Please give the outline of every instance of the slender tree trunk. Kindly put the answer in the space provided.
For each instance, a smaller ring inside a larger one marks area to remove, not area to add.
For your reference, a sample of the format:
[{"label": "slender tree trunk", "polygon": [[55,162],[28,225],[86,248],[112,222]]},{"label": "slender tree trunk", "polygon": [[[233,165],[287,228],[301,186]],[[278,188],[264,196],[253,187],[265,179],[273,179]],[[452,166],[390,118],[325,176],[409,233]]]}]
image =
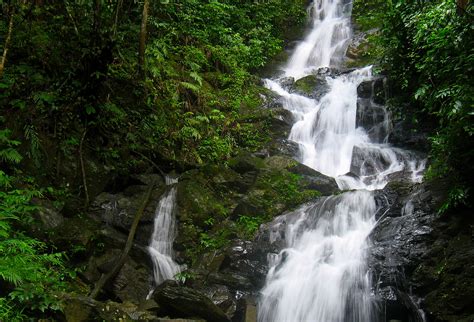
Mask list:
[{"label": "slender tree trunk", "polygon": [[13,5],[11,5],[10,10],[10,18],[8,26],[7,36],[4,44],[3,53],[0,62],[0,78],[2,78],[6,60],[7,55],[11,40],[11,38],[13,30],[13,22],[15,14],[15,9]]},{"label": "slender tree trunk", "polygon": [[145,55],[146,43],[147,29],[147,25],[149,5],[149,0],[144,0],[141,25],[139,39],[139,52],[138,63],[139,73],[142,78],[145,78]]},{"label": "slender tree trunk", "polygon": [[79,37],[79,31],[77,25],[73,16],[72,15],[71,11],[69,10],[69,6],[67,2],[67,0],[64,0],[64,4],[65,10],[67,14],[67,15],[71,21],[72,24],[75,32],[76,36]]},{"label": "slender tree trunk", "polygon": [[469,4],[469,0],[456,0],[457,10],[457,11],[459,15],[463,15],[466,11]]},{"label": "slender tree trunk", "polygon": [[117,32],[118,24],[118,20],[120,11],[123,4],[123,0],[118,0],[116,5],[115,16],[113,30],[113,35],[114,41]]},{"label": "slender tree trunk", "polygon": [[88,189],[85,166],[83,155],[83,145],[87,132],[87,127],[84,131],[84,132],[80,141],[79,150],[79,154],[81,170],[83,181],[84,190],[85,198],[85,207],[88,207],[90,202]]},{"label": "slender tree trunk", "polygon": [[93,14],[93,28],[92,43],[92,47],[94,47],[100,45],[100,37],[101,7],[101,1],[99,0],[95,0],[95,6]]}]

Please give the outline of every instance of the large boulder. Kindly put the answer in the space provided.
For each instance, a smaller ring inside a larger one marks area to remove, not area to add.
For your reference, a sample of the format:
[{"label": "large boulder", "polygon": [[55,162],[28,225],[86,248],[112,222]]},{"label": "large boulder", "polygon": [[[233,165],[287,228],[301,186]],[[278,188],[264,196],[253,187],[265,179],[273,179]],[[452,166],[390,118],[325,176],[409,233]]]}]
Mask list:
[{"label": "large boulder", "polygon": [[153,181],[155,185],[141,218],[136,236],[136,240],[143,245],[147,245],[152,232],[156,209],[160,199],[165,190],[165,186],[161,176],[155,175],[150,175],[142,178],[144,183],[128,186],[122,192],[116,193],[103,192],[97,196],[91,205],[89,216],[105,225],[110,226],[119,231],[127,234],[134,220],[135,215],[142,205],[149,186],[145,184],[150,182],[148,181]]},{"label": "large boulder", "polygon": [[324,73],[318,73],[320,74],[309,75],[297,80],[294,84],[292,88],[293,92],[308,97],[315,99],[319,99],[325,94],[329,91],[329,86]]},{"label": "large boulder", "polygon": [[[105,287],[105,291],[112,295],[113,298],[117,298],[123,301],[129,301],[137,304],[144,301],[151,287],[153,273],[147,259],[144,259],[148,262],[139,262],[128,256],[123,266],[113,280]],[[123,249],[107,249],[101,256],[94,256],[90,258],[85,271],[81,273],[82,277],[86,279],[90,283],[96,283],[100,278],[102,274],[106,274],[113,269],[122,253]]]},{"label": "large boulder", "polygon": [[153,296],[156,302],[168,312],[172,316],[181,318],[196,317],[202,318],[210,322],[229,322],[230,320],[223,311],[216,305],[205,295],[193,289],[187,287],[181,286],[175,282],[171,281],[166,281],[156,289]]},{"label": "large boulder", "polygon": [[306,189],[312,189],[317,191],[321,193],[321,195],[331,195],[339,191],[337,184],[334,178],[329,177],[320,173],[313,169],[303,164],[296,161],[292,158],[285,156],[279,155],[281,156],[275,156],[269,157],[265,159],[265,163],[270,167],[276,169],[286,170],[294,174],[301,176],[302,180],[301,185]]},{"label": "large boulder", "polygon": [[59,226],[63,223],[65,219],[61,213],[60,214],[61,209],[55,206],[51,201],[44,199],[33,199],[32,202],[37,208],[36,213],[35,211],[35,216],[37,220],[40,224],[40,229],[44,229],[46,230],[53,229]]}]

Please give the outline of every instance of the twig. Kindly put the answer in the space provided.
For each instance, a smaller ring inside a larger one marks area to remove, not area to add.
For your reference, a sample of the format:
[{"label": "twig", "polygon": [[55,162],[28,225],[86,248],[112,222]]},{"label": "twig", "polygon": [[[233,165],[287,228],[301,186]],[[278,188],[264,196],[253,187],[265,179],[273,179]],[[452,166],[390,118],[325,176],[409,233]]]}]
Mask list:
[{"label": "twig", "polygon": [[85,206],[88,207],[89,203],[89,196],[87,182],[86,178],[86,174],[82,150],[83,152],[83,143],[87,133],[87,129],[86,127],[82,136],[79,147],[79,152],[80,162],[82,174],[83,183],[85,196]]},{"label": "twig", "polygon": [[68,7],[68,5],[67,0],[64,0],[64,4],[66,12],[71,21],[73,25],[74,30],[77,37],[79,37],[79,33],[76,22],[75,21]]}]

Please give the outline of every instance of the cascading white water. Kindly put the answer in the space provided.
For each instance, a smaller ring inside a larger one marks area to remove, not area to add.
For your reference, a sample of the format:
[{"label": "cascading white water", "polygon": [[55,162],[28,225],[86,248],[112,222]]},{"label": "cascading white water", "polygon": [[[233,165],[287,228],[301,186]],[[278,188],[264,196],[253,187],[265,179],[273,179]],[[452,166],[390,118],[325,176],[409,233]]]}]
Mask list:
[{"label": "cascading white water", "polygon": [[313,25],[310,32],[307,36],[296,49],[285,68],[285,75],[299,78],[312,72],[315,68],[332,65],[340,62],[351,36],[350,19],[351,2],[335,0],[315,0],[308,10],[311,17]]},{"label": "cascading white water", "polygon": [[[334,77],[326,76],[330,91],[318,100],[291,93],[281,85],[280,80],[290,77],[297,79],[316,72],[322,67],[335,67],[342,60],[350,35],[350,16],[351,4],[343,0],[315,0],[310,6],[313,22],[312,30],[295,50],[284,70],[285,74],[279,79],[265,80],[266,86],[282,97],[283,106],[292,113],[295,120],[289,139],[299,144],[301,162],[322,173],[335,178],[340,188],[345,190],[360,189],[320,200],[312,204],[303,206],[290,214],[277,218],[269,225],[276,233],[271,234],[271,243],[281,239],[287,247],[278,254],[269,254],[270,269],[259,302],[258,319],[262,322],[278,321],[283,322],[317,322],[376,321],[366,260],[366,252],[369,245],[368,237],[375,224],[376,206],[372,190],[384,188],[391,173],[403,171],[411,172],[413,180],[419,180],[425,165],[406,151],[393,148],[386,143],[373,142],[365,129],[356,127],[357,113],[357,88],[360,83],[371,78],[371,68],[367,67]],[[386,114],[382,127],[388,126]]]},{"label": "cascading white water", "polygon": [[[370,283],[365,261],[366,239],[374,225],[375,202],[369,191],[357,191],[331,197],[312,205],[305,205],[293,213],[278,218],[272,224],[276,232],[271,235],[271,241],[285,239],[287,248],[271,260],[273,264],[267,276],[267,284],[262,292],[263,296],[259,309],[259,321],[312,321],[316,322],[361,321],[371,321]],[[279,228],[283,225],[284,229]]]},{"label": "cascading white water", "polygon": [[[160,200],[155,212],[154,227],[153,233],[148,247],[148,251],[151,257],[153,263],[154,279],[154,285],[156,286],[169,279],[173,279],[176,274],[180,272],[180,267],[173,259],[173,242],[176,236],[175,212],[177,187],[175,185],[177,182],[176,178],[166,177],[166,183],[169,187]],[[150,295],[153,291],[151,289]]]}]

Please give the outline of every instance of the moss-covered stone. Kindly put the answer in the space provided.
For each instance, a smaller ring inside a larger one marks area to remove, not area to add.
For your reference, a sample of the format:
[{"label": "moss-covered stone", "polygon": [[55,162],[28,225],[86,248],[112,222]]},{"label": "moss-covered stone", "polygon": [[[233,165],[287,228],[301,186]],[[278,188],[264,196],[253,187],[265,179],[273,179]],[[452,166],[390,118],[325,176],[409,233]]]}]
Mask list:
[{"label": "moss-covered stone", "polygon": [[[261,223],[297,206],[302,203],[320,195],[320,192],[315,189],[313,178],[303,170],[307,168],[291,158],[285,157],[272,157],[264,159],[248,154],[242,154],[228,161],[229,166],[221,165],[206,166],[199,169],[190,170],[182,175],[178,187],[178,209],[179,233],[174,245],[185,261],[190,262],[194,261],[203,253],[224,247],[232,238],[252,238]],[[334,190],[338,187],[333,182]]]},{"label": "moss-covered stone", "polygon": [[308,95],[308,96],[312,94],[315,89],[320,83],[320,79],[315,75],[309,75],[307,76],[297,80],[294,84],[294,89],[298,92]]}]

